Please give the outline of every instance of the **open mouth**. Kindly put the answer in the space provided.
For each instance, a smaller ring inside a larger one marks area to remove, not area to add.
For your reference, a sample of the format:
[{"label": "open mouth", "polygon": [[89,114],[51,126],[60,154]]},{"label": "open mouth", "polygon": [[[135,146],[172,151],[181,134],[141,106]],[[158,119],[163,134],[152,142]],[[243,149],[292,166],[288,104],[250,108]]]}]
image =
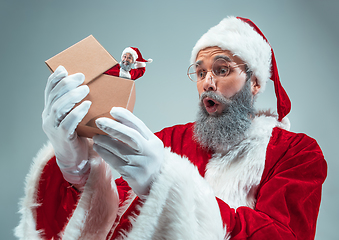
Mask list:
[{"label": "open mouth", "polygon": [[214,113],[218,110],[218,106],[221,104],[219,102],[211,98],[207,97],[203,99],[203,103],[207,112],[210,113]]}]

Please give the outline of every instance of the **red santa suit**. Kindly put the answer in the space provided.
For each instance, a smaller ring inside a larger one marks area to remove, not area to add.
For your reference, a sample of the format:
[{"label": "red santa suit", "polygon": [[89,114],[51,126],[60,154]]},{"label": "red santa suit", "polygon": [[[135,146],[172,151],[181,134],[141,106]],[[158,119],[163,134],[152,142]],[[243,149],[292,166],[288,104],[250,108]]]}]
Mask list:
[{"label": "red santa suit", "polygon": [[327,166],[322,153],[315,140],[303,134],[296,134],[283,129],[281,123],[269,116],[258,116],[254,120],[243,141],[224,155],[214,154],[203,149],[193,140],[193,124],[179,125],[162,130],[157,135],[163,142],[166,148],[165,159],[160,173],[152,186],[149,196],[143,201],[136,196],[123,179],[113,180],[108,165],[99,158],[92,158],[90,175],[82,194],[64,180],[55,160],[51,146],[46,146],[37,156],[26,180],[26,195],[21,204],[22,219],[16,230],[16,235],[21,238],[36,239],[125,239],[219,239],[229,238],[234,239],[314,239],[316,223],[321,197],[321,187],[326,177]]},{"label": "red santa suit", "polygon": [[125,71],[125,70],[121,68],[120,64],[117,64],[110,69],[105,72],[104,74],[108,74],[109,75],[114,76],[135,80],[143,76],[146,70],[146,63],[150,63],[154,60],[150,59],[147,59],[147,60],[143,58],[141,53],[139,49],[135,47],[128,47],[123,50],[121,57],[121,59],[123,58],[124,54],[128,53],[132,55],[134,63],[134,68],[133,68],[129,71]]},{"label": "red santa suit", "polygon": [[141,64],[136,64],[134,65],[138,68],[134,68],[132,69],[128,72],[121,68],[119,64],[117,64],[113,67],[104,73],[112,76],[115,76],[129,79],[134,80],[135,80],[143,76],[146,70],[146,65],[144,62],[143,64],[139,63]]}]

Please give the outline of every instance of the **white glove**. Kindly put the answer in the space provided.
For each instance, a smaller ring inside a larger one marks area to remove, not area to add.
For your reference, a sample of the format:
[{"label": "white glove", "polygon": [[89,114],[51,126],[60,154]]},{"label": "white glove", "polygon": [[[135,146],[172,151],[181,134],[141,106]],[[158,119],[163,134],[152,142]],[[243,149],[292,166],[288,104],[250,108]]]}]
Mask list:
[{"label": "white glove", "polygon": [[125,108],[113,107],[110,113],[117,121],[107,118],[100,118],[95,121],[98,127],[110,136],[98,135],[93,137],[94,143],[93,149],[108,163],[121,174],[124,179],[138,196],[144,198],[148,193],[152,183],[160,171],[160,169],[163,159],[164,147],[162,141],[149,130],[144,123]]},{"label": "white glove", "polygon": [[73,184],[84,185],[87,179],[89,172],[88,154],[89,148],[89,144],[88,139],[79,137],[75,131],[78,124],[84,117],[87,113],[91,104],[91,101],[85,101],[72,110],[76,103],[80,102],[89,92],[89,87],[85,85],[79,86],[84,82],[85,76],[80,73],[68,76],[68,73],[63,66],[59,66],[49,78],[45,90],[45,106],[42,115],[43,129],[53,146],[58,165],[66,181]]}]

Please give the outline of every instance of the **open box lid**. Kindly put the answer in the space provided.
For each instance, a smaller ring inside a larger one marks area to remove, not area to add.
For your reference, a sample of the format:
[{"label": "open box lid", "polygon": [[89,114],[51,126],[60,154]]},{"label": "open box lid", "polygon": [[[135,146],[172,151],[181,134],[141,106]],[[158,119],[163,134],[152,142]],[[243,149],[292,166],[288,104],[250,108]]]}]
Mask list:
[{"label": "open box lid", "polygon": [[91,35],[75,44],[51,58],[46,61],[45,62],[52,72],[60,65],[64,66],[70,75],[79,72],[83,73],[85,76],[85,80],[84,84],[88,83],[106,71],[114,66],[118,63],[94,37]]}]

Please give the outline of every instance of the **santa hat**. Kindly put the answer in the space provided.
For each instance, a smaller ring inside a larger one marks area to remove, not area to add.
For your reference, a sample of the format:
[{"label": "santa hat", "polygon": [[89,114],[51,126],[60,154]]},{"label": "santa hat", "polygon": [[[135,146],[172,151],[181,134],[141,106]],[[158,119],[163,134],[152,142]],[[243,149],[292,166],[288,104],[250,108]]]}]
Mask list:
[{"label": "santa hat", "polygon": [[290,112],[291,104],[289,97],[280,83],[277,66],[273,50],[268,42],[266,38],[260,30],[251,20],[238,17],[228,17],[224,19],[217,25],[208,30],[198,41],[192,50],[191,59],[191,65],[195,62],[198,52],[207,47],[217,46],[224,50],[229,50],[235,55],[241,58],[245,62],[256,77],[261,87],[260,92],[264,91],[268,79],[271,79],[274,83],[275,91],[277,99],[277,109],[280,121]]},{"label": "santa hat", "polygon": [[136,62],[143,62],[147,63],[146,62],[150,63],[154,60],[150,59],[146,60],[142,57],[141,53],[138,48],[134,47],[129,47],[125,48],[123,52],[122,51],[121,59],[125,53],[130,53],[133,57],[133,61]]}]

